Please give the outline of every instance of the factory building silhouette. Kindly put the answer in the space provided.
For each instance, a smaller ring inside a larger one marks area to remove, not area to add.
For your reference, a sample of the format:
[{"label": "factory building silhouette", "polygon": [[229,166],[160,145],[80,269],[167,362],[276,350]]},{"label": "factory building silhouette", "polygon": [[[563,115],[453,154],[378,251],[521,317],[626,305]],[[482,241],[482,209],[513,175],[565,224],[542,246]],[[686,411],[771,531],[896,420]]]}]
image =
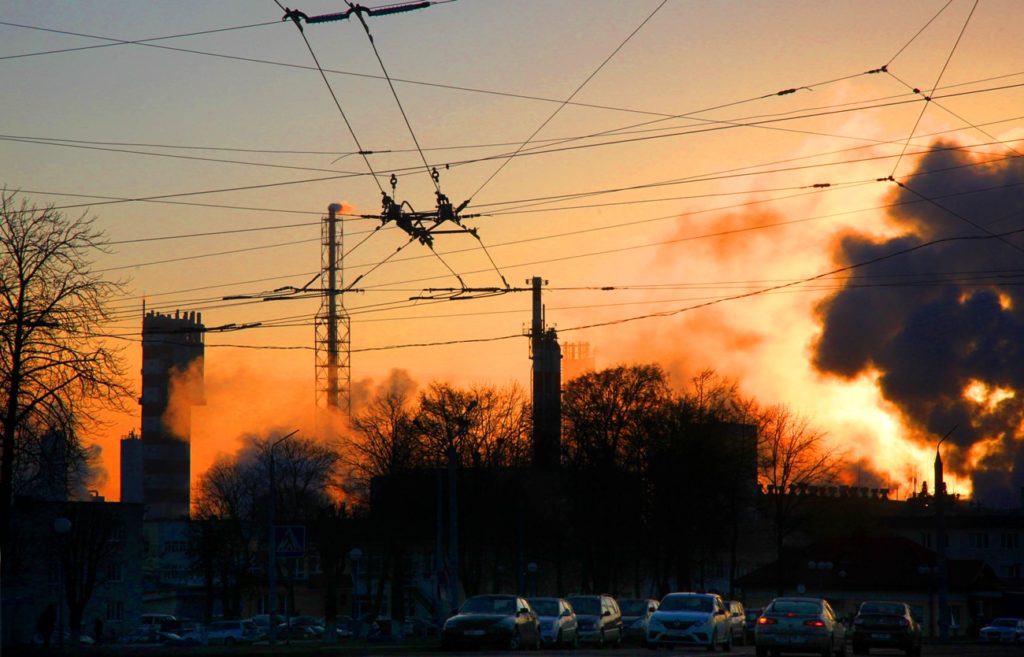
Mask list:
[{"label": "factory building silhouette", "polygon": [[[144,314],[142,330],[142,355],[141,436],[128,436],[121,443],[122,502],[141,502],[146,506],[146,520],[169,520],[187,518],[190,510],[191,457],[190,452],[191,424],[190,407],[205,404],[203,388],[204,328],[201,314],[195,312],[164,314],[151,311]],[[187,384],[175,390],[175,408],[171,409],[172,387],[187,379]],[[170,421],[169,409],[173,411],[173,422]]]}]

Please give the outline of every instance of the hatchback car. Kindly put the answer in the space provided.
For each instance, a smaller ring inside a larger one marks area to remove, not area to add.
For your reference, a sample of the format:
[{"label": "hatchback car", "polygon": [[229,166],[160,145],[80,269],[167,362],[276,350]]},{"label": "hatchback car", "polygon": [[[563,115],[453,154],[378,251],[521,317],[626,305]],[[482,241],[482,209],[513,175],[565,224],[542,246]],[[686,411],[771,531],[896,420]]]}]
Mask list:
[{"label": "hatchback car", "polygon": [[645,598],[630,598],[618,600],[622,616],[625,639],[645,642],[650,617],[659,608],[659,601]]},{"label": "hatchback car", "polygon": [[827,601],[821,598],[793,597],[781,597],[773,600],[758,619],[755,635],[756,656],[761,657],[786,653],[817,653],[824,657],[845,655],[846,630]]},{"label": "hatchback car", "polygon": [[1007,643],[1024,643],[1024,619],[1016,618],[1005,617],[1001,618],[997,618],[980,630],[979,635],[982,641],[988,642]]},{"label": "hatchback car", "polygon": [[541,643],[538,617],[526,599],[513,595],[482,595],[468,598],[456,614],[446,621],[442,630],[442,648],[453,649],[463,646],[497,646],[515,650],[525,647],[539,648]]},{"label": "hatchback car", "polygon": [[607,644],[621,645],[624,637],[621,611],[616,600],[610,595],[603,594],[599,595],[579,595],[567,597],[576,614],[578,625],[579,641],[593,643],[599,646],[603,646]]},{"label": "hatchback car", "polygon": [[650,648],[679,645],[702,646],[713,652],[719,645],[726,651],[731,650],[732,642],[727,608],[721,597],[716,594],[688,593],[671,593],[663,598],[657,611],[652,615],[648,625],[647,644]]},{"label": "hatchback car", "polygon": [[546,646],[556,647],[569,646],[575,647],[578,643],[578,622],[571,604],[565,599],[553,597],[532,597],[527,599],[539,617],[542,644]]},{"label": "hatchback car", "polygon": [[914,617],[908,604],[901,602],[877,601],[862,602],[854,619],[851,635],[853,654],[867,654],[872,647],[901,649],[909,655],[919,655],[921,648],[921,629]]}]

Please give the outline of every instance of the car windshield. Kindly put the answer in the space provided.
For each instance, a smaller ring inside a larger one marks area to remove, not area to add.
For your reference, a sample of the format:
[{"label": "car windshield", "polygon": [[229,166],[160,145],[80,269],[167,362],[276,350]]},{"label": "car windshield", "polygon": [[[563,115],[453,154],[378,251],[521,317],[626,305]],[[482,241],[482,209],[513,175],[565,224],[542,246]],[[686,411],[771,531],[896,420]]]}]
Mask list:
[{"label": "car windshield", "polygon": [[904,608],[902,604],[895,603],[873,602],[866,602],[861,605],[860,613],[866,614],[904,615]]},{"label": "car windshield", "polygon": [[647,600],[639,599],[637,600],[620,600],[619,602],[622,615],[627,616],[638,616],[646,614],[649,604]]},{"label": "car windshield", "polygon": [[1018,620],[1013,618],[998,618],[993,621],[992,626],[997,627],[1016,627],[1018,623]]},{"label": "car windshield", "polygon": [[559,605],[557,600],[549,599],[530,599],[529,602],[539,616],[559,616]]},{"label": "car windshield", "polygon": [[710,613],[713,609],[712,599],[708,597],[702,596],[679,595],[677,596],[667,596],[662,602],[659,608],[660,611],[682,611],[705,612]]},{"label": "car windshield", "polygon": [[460,612],[464,614],[500,614],[513,615],[517,612],[514,598],[496,597],[479,597],[466,600]]},{"label": "car windshield", "polygon": [[581,598],[568,598],[575,611],[578,615],[600,615],[600,603],[599,599],[595,598],[579,597]]},{"label": "car windshield", "polygon": [[771,605],[770,610],[776,613],[791,614],[804,614],[815,615],[821,613],[821,605],[813,601],[789,600],[776,600]]}]

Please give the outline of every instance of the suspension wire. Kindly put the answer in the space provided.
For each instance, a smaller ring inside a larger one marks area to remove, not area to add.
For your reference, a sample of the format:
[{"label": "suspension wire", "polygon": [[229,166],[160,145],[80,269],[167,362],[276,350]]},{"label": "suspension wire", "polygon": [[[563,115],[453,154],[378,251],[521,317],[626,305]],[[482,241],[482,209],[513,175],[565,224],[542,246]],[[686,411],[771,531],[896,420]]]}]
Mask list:
[{"label": "suspension wire", "polygon": [[[991,133],[987,131],[980,125],[974,123],[938,101],[933,97],[931,102],[944,111],[962,122],[967,126],[979,132],[986,137],[992,140],[992,144],[997,144],[1004,147],[1013,154],[1019,157],[1024,157],[1022,153],[1011,146],[1008,141],[999,139]],[[899,77],[892,73],[887,71],[891,77],[913,91],[917,91],[913,86]]]},{"label": "suspension wire", "polygon": [[885,69],[894,62],[896,58],[900,56],[940,15],[952,4],[953,0],[948,0],[946,4],[922,27],[918,31],[909,41],[894,54],[882,68],[882,72],[888,72],[883,69]]},{"label": "suspension wire", "polygon": [[970,12],[965,20],[963,25],[941,69],[931,90],[926,94],[921,94],[920,89],[914,88],[913,91],[921,95],[925,101],[917,118],[906,140],[903,145],[903,149],[892,170],[889,177],[894,176],[905,154],[910,142],[913,138],[919,125],[946,70],[963,36],[978,5],[979,0],[975,0]]},{"label": "suspension wire", "polygon": [[361,12],[356,10],[357,6],[346,0],[346,3],[357,17],[363,28],[397,105],[403,119],[426,171],[433,183],[436,191],[440,194],[440,185],[438,180],[431,174],[430,167],[406,112],[380,54],[368,25]]},{"label": "suspension wire", "polygon": [[[361,144],[347,116],[314,51],[300,24],[296,19],[295,23],[320,75],[324,82],[346,126],[356,145],[357,149],[364,161],[372,177],[380,192],[384,194],[384,189],[377,176],[369,159],[366,151]],[[291,12],[278,0],[273,0],[286,14]]]},{"label": "suspension wire", "polygon": [[548,125],[561,111],[603,68],[660,10],[668,1],[663,0],[624,40],[623,40],[601,64],[563,101],[559,105],[523,143],[519,145],[515,151],[507,157],[497,169],[476,189],[462,205],[469,205],[474,197],[485,187],[523,150],[544,127]]}]

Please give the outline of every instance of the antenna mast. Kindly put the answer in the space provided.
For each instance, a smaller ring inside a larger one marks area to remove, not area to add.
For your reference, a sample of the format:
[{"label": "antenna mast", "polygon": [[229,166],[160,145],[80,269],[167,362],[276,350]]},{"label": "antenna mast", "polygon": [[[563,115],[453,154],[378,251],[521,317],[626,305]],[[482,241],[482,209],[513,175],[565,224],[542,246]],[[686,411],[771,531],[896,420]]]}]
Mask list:
[{"label": "antenna mast", "polygon": [[340,222],[338,215],[342,208],[341,204],[333,203],[328,208],[328,216],[323,219],[322,227],[321,304],[316,317],[315,332],[316,402],[318,410],[340,411],[351,417],[351,366],[350,319],[344,306],[344,299],[341,293],[344,287],[343,270],[340,266],[343,249],[344,231],[337,228]]}]

